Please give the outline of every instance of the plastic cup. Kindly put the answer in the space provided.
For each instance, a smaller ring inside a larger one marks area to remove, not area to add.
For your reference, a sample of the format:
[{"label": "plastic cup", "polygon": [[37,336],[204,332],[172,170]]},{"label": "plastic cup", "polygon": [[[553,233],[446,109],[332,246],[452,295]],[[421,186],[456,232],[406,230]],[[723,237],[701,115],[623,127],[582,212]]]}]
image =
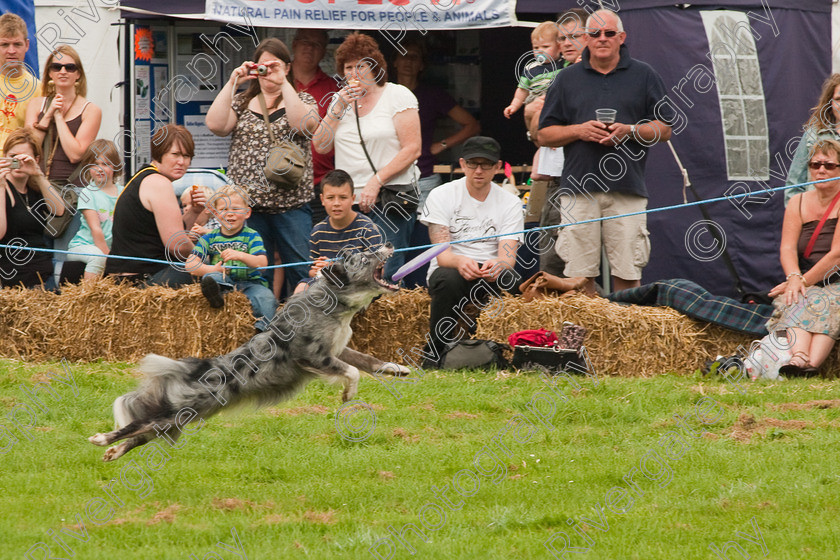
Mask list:
[{"label": "plastic cup", "polygon": [[617,110],[608,108],[603,108],[599,109],[596,109],[596,121],[606,124],[613,124],[615,121],[617,113]]}]

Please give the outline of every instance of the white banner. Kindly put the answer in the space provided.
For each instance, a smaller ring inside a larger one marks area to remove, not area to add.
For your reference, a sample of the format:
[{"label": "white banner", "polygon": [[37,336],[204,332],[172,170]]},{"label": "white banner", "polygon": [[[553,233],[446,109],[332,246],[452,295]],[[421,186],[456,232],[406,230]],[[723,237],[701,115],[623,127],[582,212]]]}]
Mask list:
[{"label": "white banner", "polygon": [[406,31],[422,31],[438,29],[467,29],[512,26],[515,22],[515,0],[206,0],[205,19],[258,27],[349,29],[379,30],[393,42],[399,42]]}]

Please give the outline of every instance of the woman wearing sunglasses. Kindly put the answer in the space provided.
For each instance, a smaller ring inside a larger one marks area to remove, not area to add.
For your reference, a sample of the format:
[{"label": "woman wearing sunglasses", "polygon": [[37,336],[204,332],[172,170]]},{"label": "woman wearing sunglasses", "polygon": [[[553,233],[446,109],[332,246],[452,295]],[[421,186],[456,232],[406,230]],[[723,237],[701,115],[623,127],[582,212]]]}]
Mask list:
[{"label": "woman wearing sunglasses", "polygon": [[97,136],[101,121],[101,109],[86,99],[86,77],[78,53],[71,46],[61,45],[49,55],[45,63],[42,83],[44,96],[33,98],[27,109],[26,124],[34,129],[36,138],[43,147],[42,168],[50,182],[61,184],[73,183],[79,174],[75,172],[84,153]]},{"label": "woman wearing sunglasses", "polygon": [[769,292],[774,299],[775,312],[766,325],[770,333],[786,330],[792,357],[790,363],[780,368],[780,373],[787,376],[815,376],[840,334],[840,229],[836,226],[840,213],[840,142],[825,139],[815,142],[808,164],[811,180],[826,182],[816,183],[812,190],[793,196],[785,211],[779,259],[787,279]]}]

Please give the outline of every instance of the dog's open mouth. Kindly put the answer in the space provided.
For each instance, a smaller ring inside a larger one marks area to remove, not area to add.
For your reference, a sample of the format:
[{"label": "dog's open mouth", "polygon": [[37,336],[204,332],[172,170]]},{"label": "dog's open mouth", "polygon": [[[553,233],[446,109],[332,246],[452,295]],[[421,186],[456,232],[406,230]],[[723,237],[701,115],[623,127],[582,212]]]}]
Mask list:
[{"label": "dog's open mouth", "polygon": [[381,286],[387,290],[392,291],[397,291],[400,289],[399,285],[386,282],[383,278],[384,268],[384,263],[380,263],[378,267],[374,270],[373,277],[376,282]]}]

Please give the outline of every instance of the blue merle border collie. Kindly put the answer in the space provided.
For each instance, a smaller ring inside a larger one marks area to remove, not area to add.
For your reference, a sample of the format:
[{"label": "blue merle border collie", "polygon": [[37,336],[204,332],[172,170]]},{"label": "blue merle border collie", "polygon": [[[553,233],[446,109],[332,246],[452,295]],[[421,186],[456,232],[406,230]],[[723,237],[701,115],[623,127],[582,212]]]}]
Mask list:
[{"label": "blue merle border collie", "polygon": [[[293,296],[271,322],[269,329],[256,335],[248,342],[226,355],[210,359],[187,358],[176,360],[151,354],[141,360],[139,369],[147,375],[137,390],[118,397],[112,405],[117,429],[108,433],[99,433],[89,438],[90,443],[103,447],[124,440],[105,451],[103,461],[111,461],[159,436],[161,426],[172,425],[182,426],[212,416],[224,408],[243,404],[270,405],[290,398],[316,377],[344,385],[342,399],[349,402],[356,394],[361,370],[371,372],[383,371],[402,376],[411,372],[403,366],[385,362],[346,347],[352,335],[351,318],[379,295],[395,292],[399,287],[383,280],[383,265],[393,255],[393,246],[387,244],[376,250],[356,253],[334,263],[303,293]],[[180,432],[176,431],[168,436],[175,440]]]}]

